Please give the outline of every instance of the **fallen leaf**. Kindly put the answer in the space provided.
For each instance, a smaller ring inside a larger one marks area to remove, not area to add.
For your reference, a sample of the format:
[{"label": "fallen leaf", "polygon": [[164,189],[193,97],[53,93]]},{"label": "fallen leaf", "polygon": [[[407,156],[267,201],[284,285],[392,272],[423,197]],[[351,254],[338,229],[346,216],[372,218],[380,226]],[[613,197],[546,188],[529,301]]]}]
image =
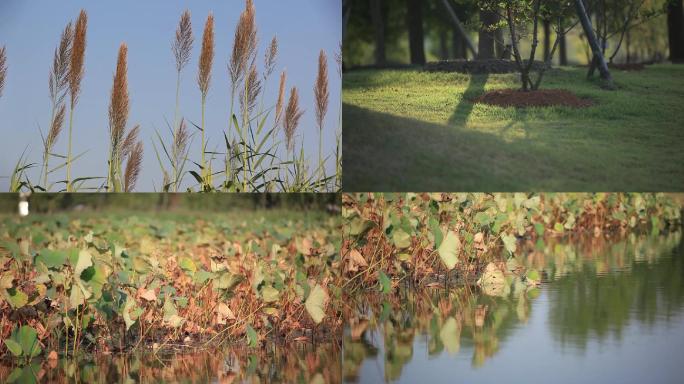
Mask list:
[{"label": "fallen leaf", "polygon": [[58,355],[56,351],[54,351],[54,350],[50,352],[47,357],[48,360],[56,360],[58,359]]}]

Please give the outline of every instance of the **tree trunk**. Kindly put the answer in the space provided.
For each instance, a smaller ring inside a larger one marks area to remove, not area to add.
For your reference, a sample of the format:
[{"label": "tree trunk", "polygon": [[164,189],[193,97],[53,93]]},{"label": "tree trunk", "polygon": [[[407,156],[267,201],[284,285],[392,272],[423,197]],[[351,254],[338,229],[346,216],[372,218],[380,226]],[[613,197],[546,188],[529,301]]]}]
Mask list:
[{"label": "tree trunk", "polygon": [[458,28],[454,27],[452,29],[452,57],[456,59],[467,59],[467,52],[464,41],[462,37]]},{"label": "tree trunk", "polygon": [[409,43],[411,64],[416,64],[421,65],[425,64],[424,41],[422,6],[422,0],[407,0],[407,20],[409,35]]},{"label": "tree trunk", "polygon": [[497,58],[501,58],[505,55],[506,49],[504,42],[504,32],[502,28],[498,28],[494,33],[495,41],[495,55]]},{"label": "tree trunk", "polygon": [[556,36],[559,40],[559,63],[561,66],[565,66],[568,64],[567,61],[567,53],[566,38],[565,34],[563,34]]},{"label": "tree trunk", "polygon": [[606,81],[608,87],[614,88],[613,80],[606,63],[600,46],[595,34],[589,18],[587,14],[582,0],[575,0],[576,10],[586,36],[593,53],[594,60],[596,60],[599,71],[603,80]]},{"label": "tree trunk", "polygon": [[[462,42],[466,44],[466,48],[470,50],[475,58],[477,55],[473,44],[468,37],[467,33],[459,19],[448,0],[442,0],[442,4],[446,10],[452,20],[455,29],[461,37]],[[467,59],[467,54],[463,56]]]},{"label": "tree trunk", "polygon": [[543,60],[548,62],[551,48],[551,29],[550,22],[547,18],[542,21],[543,27]]},{"label": "tree trunk", "polygon": [[439,32],[440,59],[443,60],[447,60],[449,57],[448,41],[447,31],[443,29],[442,28]]},{"label": "tree trunk", "polygon": [[667,9],[668,36],[670,55],[670,60],[674,63],[684,63],[684,6],[682,0],[669,2]]},{"label": "tree trunk", "polygon": [[375,59],[375,65],[380,67],[385,66],[386,62],[385,43],[385,30],[382,9],[382,0],[371,0],[370,2],[372,22],[374,26],[375,49],[374,53]]},{"label": "tree trunk", "polygon": [[491,59],[495,58],[494,49],[494,31],[489,30],[490,27],[498,22],[498,17],[496,13],[489,11],[480,11],[480,19],[481,23],[478,42],[478,59]]}]

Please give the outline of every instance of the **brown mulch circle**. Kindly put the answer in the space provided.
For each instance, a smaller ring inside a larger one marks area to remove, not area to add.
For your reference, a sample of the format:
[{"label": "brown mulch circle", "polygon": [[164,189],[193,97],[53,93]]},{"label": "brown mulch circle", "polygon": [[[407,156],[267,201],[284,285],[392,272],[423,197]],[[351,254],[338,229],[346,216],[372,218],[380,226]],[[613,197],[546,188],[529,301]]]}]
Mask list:
[{"label": "brown mulch circle", "polygon": [[579,98],[574,94],[566,90],[552,89],[545,89],[525,92],[520,90],[506,89],[501,90],[496,90],[488,92],[474,99],[474,103],[482,103],[492,105],[507,107],[513,106],[518,108],[531,107],[566,106],[576,108],[581,108],[588,107],[594,104],[591,100]]}]

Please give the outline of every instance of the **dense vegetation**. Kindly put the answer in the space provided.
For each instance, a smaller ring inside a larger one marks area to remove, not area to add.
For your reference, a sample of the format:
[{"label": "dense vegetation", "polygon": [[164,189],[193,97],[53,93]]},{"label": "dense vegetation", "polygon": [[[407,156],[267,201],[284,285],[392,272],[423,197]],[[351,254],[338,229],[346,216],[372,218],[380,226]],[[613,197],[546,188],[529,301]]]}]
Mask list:
[{"label": "dense vegetation", "polygon": [[1,354],[27,360],[39,355],[64,356],[76,355],[81,351],[111,352],[150,348],[157,350],[186,346],[209,348],[229,343],[252,348],[265,344],[306,342],[334,339],[340,324],[339,301],[341,284],[337,266],[340,242],[339,219],[322,211],[299,212],[287,210],[254,211],[235,209],[226,214],[196,212],[147,214],[128,211],[30,215],[26,218],[4,215],[0,219],[0,310]]},{"label": "dense vegetation", "polygon": [[580,236],[616,238],[632,231],[643,230],[659,233],[681,225],[681,201],[661,194],[568,194],[564,193],[532,194],[437,193],[377,194],[343,195],[344,236],[342,251],[347,291],[353,292],[360,288],[376,287],[387,293],[392,293],[402,280],[421,286],[457,281],[471,283],[479,278],[478,284],[484,292],[495,293],[505,292],[504,275],[512,273],[515,279],[533,287],[540,279],[539,272],[506,264],[516,259],[510,257],[524,252],[524,242],[543,242],[546,237]]}]

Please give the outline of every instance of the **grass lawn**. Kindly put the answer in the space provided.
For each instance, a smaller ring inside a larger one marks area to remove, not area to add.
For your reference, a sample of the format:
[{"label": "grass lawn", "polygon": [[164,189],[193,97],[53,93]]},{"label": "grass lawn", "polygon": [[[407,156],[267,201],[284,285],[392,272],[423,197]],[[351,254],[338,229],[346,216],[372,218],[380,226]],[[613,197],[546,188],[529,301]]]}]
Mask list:
[{"label": "grass lawn", "polygon": [[596,104],[583,110],[561,107],[518,109],[474,104],[471,100],[488,90],[518,87],[518,75],[471,75],[452,73],[429,73],[416,70],[368,70],[345,73],[343,87],[343,115],[344,191],[684,191],[684,65],[651,65],[641,72],[612,72],[619,90],[609,91],[599,88],[598,82],[585,80],[586,68],[561,68],[548,73],[540,88],[568,89],[583,98],[589,98]]}]

